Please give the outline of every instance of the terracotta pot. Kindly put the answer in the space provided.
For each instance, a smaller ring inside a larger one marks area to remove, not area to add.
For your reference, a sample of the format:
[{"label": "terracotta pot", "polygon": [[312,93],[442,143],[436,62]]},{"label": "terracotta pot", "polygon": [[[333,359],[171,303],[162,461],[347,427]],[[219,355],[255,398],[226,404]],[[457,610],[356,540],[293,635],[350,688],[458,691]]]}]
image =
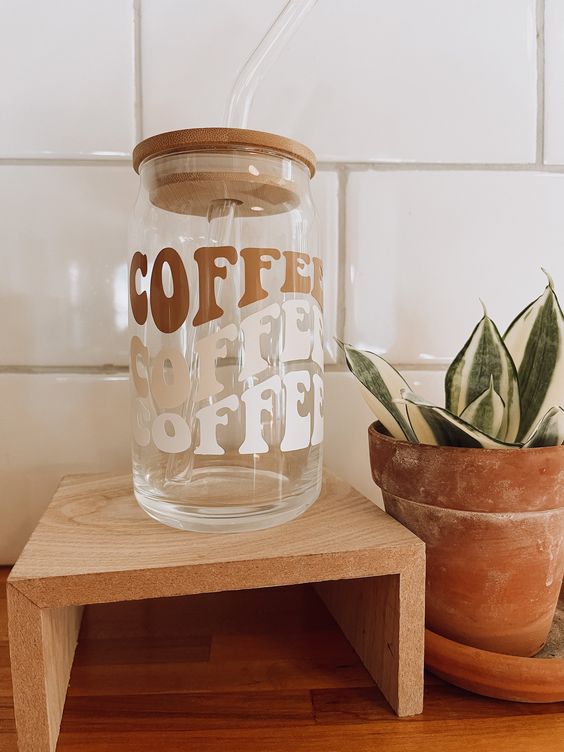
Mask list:
[{"label": "terracotta pot", "polygon": [[564,573],[564,446],[535,449],[498,450],[420,445],[396,440],[380,432],[376,423],[368,428],[372,476],[382,490],[386,511],[426,542],[427,548],[426,623],[431,630],[450,639],[485,650],[524,656],[534,655],[544,644],[552,622]]}]

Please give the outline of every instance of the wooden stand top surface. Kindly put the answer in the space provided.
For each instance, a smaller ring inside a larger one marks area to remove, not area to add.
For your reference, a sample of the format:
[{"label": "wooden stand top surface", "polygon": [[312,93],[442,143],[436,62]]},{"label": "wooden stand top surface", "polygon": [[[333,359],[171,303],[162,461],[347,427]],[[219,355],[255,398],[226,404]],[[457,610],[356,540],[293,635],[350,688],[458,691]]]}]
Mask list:
[{"label": "wooden stand top surface", "polygon": [[91,475],[73,476],[64,479],[12,571],[9,581],[40,607],[61,606],[178,595],[395,574],[424,556],[424,543],[346,483],[326,470],[321,496],[304,515],[288,523],[262,531],[243,533],[195,533],[173,529],[151,519],[138,506],[133,495],[130,476]]}]

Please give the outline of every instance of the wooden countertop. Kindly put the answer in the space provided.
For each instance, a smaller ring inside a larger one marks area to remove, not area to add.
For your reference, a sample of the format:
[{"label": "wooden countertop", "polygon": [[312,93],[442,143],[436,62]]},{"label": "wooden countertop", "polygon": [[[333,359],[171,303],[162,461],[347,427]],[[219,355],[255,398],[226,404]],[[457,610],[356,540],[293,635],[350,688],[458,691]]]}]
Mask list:
[{"label": "wooden countertop", "polygon": [[[58,749],[62,752],[182,752],[192,749],[202,752],[367,752],[378,749],[387,752],[562,752],[564,748],[564,704],[532,705],[485,699],[454,688],[429,675],[426,680],[425,711],[418,717],[399,719],[394,715],[310,585],[92,606],[86,611],[70,684]],[[9,569],[0,569],[0,752],[16,752],[7,638],[5,582]]]}]

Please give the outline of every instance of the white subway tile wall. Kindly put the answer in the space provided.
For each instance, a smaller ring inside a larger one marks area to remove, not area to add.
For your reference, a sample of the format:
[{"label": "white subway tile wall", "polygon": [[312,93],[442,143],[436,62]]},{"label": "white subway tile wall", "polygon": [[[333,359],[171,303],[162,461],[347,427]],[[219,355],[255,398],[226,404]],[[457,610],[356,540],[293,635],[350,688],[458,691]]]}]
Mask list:
[{"label": "white subway tile wall", "polygon": [[[370,477],[366,432],[371,416],[335,349],[333,335],[385,352],[419,391],[440,403],[445,366],[480,315],[478,296],[483,298],[503,329],[511,315],[544,287],[539,267],[548,266],[561,290],[564,281],[564,0],[321,0],[257,88],[248,126],[291,135],[313,147],[322,161],[313,188],[321,219],[326,281],[326,463],[378,503],[380,496]],[[126,233],[137,182],[128,158],[135,139],[175,128],[221,124],[238,68],[284,5],[284,0],[72,0],[0,0],[0,313],[3,323],[0,345],[0,409],[4,418],[0,442],[0,564],[14,561],[61,476],[68,473],[127,470],[129,463],[127,376]]]},{"label": "white subway tile wall", "polygon": [[0,473],[2,488],[0,499],[0,563],[14,562],[36,524],[47,502],[54,492],[62,476],[75,473],[127,472],[130,468],[128,377],[125,373],[112,375],[44,373],[40,374],[0,374],[0,407],[2,418]]},{"label": "white subway tile wall", "polygon": [[10,324],[4,330],[0,352],[0,365],[52,366],[63,365],[98,366],[104,364],[128,364],[127,325],[128,313],[127,222],[136,194],[138,178],[128,164],[94,164],[90,165],[24,164],[0,166],[0,203],[2,215],[0,226],[0,253],[4,260],[0,283],[0,319]]},{"label": "white subway tile wall", "polygon": [[360,171],[349,174],[347,189],[347,242],[345,339],[374,350],[397,364],[450,363],[482,315],[481,298],[502,332],[521,310],[540,294],[547,283],[540,266],[550,270],[558,286],[564,290],[564,175],[535,172],[481,171]]}]

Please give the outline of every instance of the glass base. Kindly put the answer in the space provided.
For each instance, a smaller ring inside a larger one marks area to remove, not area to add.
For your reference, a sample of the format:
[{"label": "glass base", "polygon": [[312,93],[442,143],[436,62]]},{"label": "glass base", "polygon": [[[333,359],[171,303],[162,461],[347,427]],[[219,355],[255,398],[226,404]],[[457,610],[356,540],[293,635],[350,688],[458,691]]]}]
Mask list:
[{"label": "glass base", "polygon": [[[184,484],[185,491],[183,500],[176,500],[172,494],[167,498],[149,493],[136,485],[135,496],[142,509],[154,519],[174,528],[200,532],[239,532],[259,530],[285,523],[301,515],[318,498],[321,488],[321,479],[313,486],[297,494],[281,496],[288,484],[288,479],[273,471],[227,467],[214,467],[212,471],[196,471],[189,483]],[[276,501],[267,501],[268,496],[275,497]],[[186,491],[190,494],[189,499],[185,497]],[[241,500],[237,505],[234,500]]]}]

